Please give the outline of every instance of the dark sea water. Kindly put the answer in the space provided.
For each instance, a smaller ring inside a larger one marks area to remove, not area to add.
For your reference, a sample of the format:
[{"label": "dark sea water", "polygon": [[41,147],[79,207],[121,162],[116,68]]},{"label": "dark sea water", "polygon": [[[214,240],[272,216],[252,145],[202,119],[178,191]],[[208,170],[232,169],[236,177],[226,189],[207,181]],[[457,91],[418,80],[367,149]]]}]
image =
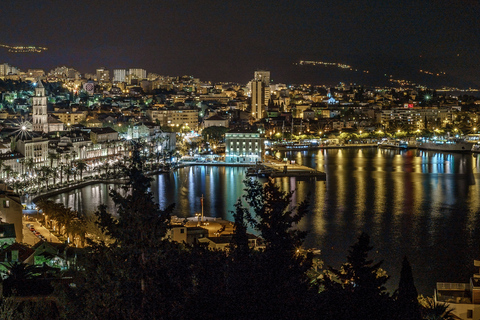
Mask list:
[{"label": "dark sea water", "polygon": [[[294,191],[294,203],[309,198],[312,212],[301,222],[300,227],[310,231],[305,246],[321,249],[321,255],[326,265],[337,267],[346,260],[347,251],[362,230],[369,234],[374,247],[370,256],[376,260],[384,260],[383,267],[391,277],[388,288],[393,290],[397,287],[403,254],[407,255],[412,265],[417,288],[421,294],[432,295],[436,282],[467,282],[474,271],[473,260],[480,259],[480,162],[476,155],[431,152],[411,150],[401,151],[368,148],[364,149],[334,149],[278,154],[282,158],[287,157],[301,164],[326,172],[326,181],[298,181],[294,178],[278,178],[277,182],[282,189]],[[176,172],[156,176],[151,188],[162,209],[171,203],[176,203],[174,212],[177,216],[186,217],[201,211],[201,197],[204,196],[204,215],[232,219],[233,205],[243,193],[243,183],[245,168],[196,166],[180,169]],[[98,205],[104,203],[113,211],[114,207],[108,196],[108,188],[119,188],[113,185],[93,185],[57,196],[53,198],[88,214],[92,213]]]}]

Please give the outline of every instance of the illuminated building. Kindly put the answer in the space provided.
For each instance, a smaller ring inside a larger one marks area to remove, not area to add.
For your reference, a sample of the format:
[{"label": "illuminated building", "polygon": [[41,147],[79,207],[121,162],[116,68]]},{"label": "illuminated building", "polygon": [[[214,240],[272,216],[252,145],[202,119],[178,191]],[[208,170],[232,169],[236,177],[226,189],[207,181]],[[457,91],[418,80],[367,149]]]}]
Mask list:
[{"label": "illuminated building", "polygon": [[257,81],[262,81],[264,85],[264,104],[267,105],[271,97],[270,86],[270,71],[263,70],[259,70],[254,72],[254,80]]},{"label": "illuminated building", "polygon": [[[17,242],[21,243],[23,240],[22,208],[23,209],[19,196],[13,192],[13,190],[9,189],[6,184],[2,183],[0,185],[0,216],[2,224],[0,226],[0,233],[6,233],[7,229],[10,230],[4,223],[13,224],[15,229],[14,231],[15,237]],[[9,232],[10,234],[13,232]]]},{"label": "illuminated building", "polygon": [[126,80],[127,74],[128,76],[128,71],[125,69],[113,69],[113,82],[125,82]]},{"label": "illuminated building", "polygon": [[100,67],[102,68],[96,69],[96,76],[97,82],[106,82],[110,80],[109,74],[109,70],[108,70],[104,67]]},{"label": "illuminated building", "polygon": [[158,121],[161,126],[165,126],[181,128],[182,127],[187,127],[193,130],[198,130],[198,109],[185,107],[186,108],[165,108],[153,109],[147,110],[147,117],[153,122]]},{"label": "illuminated building", "polygon": [[19,74],[20,70],[16,68],[11,66],[7,63],[2,63],[4,64],[0,64],[0,76],[5,76],[10,75]]},{"label": "illuminated building", "polygon": [[39,131],[47,133],[49,130],[48,125],[47,102],[47,98],[45,94],[45,89],[41,81],[38,81],[35,90],[35,94],[33,98],[33,131]]},{"label": "illuminated building", "polygon": [[134,78],[139,80],[146,79],[147,73],[145,69],[135,68],[130,68],[128,72],[128,75],[132,76]]},{"label": "illuminated building", "polygon": [[255,81],[251,81],[251,101],[252,109],[251,107],[252,114],[252,118],[256,120],[259,120],[263,118],[263,116],[265,109],[265,84],[260,80],[253,80]]},{"label": "illuminated building", "polygon": [[226,133],[225,136],[226,145],[225,160],[228,163],[255,163],[263,160],[264,149],[264,140],[258,132],[235,130],[233,130]]}]

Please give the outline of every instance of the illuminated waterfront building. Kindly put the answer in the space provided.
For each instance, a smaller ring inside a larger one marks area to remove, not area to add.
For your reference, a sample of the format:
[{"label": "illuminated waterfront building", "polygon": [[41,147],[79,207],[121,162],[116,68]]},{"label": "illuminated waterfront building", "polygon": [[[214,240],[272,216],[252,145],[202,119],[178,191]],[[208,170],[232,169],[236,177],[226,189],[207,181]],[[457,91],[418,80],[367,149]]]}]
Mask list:
[{"label": "illuminated waterfront building", "polygon": [[255,163],[263,160],[264,149],[264,140],[258,132],[238,130],[233,130],[226,133],[225,136],[226,145],[225,160],[228,163]]}]

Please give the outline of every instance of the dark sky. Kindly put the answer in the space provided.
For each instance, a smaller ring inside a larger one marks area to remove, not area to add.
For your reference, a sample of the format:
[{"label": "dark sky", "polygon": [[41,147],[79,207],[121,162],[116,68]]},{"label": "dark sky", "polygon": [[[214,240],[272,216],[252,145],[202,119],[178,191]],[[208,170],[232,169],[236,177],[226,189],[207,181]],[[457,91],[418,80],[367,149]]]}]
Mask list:
[{"label": "dark sky", "polygon": [[49,51],[39,54],[11,54],[0,48],[0,62],[8,62],[23,69],[40,67],[49,70],[54,66],[65,65],[74,67],[83,72],[93,72],[97,67],[118,68],[138,67],[164,75],[193,75],[204,80],[248,82],[256,68],[270,68],[274,80],[288,83],[301,80],[303,69],[293,68],[292,64],[301,59],[307,59],[347,63],[364,68],[381,71],[388,68],[408,70],[409,66],[437,69],[455,77],[461,77],[480,85],[480,1],[454,0],[387,0],[287,1],[275,0],[239,1],[213,0],[191,1],[182,0],[170,1],[101,0],[89,1],[25,0],[2,0],[0,12],[0,43],[12,45],[28,45],[47,46]]}]

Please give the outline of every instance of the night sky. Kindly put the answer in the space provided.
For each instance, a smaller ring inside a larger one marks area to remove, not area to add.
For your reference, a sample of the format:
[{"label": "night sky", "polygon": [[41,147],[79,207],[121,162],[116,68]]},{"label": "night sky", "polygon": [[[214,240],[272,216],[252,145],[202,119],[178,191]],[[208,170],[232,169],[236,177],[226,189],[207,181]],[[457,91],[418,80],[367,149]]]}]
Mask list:
[{"label": "night sky", "polygon": [[320,82],[331,76],[331,70],[293,66],[299,59],[347,63],[356,67],[371,70],[373,74],[394,73],[395,77],[417,77],[413,72],[420,68],[435,71],[444,71],[449,75],[441,81],[448,82],[462,80],[464,84],[480,86],[480,1],[398,0],[366,1],[362,0],[312,1],[227,1],[213,0],[191,1],[180,0],[172,1],[109,1],[2,0],[0,8],[0,43],[11,45],[25,45],[46,46],[49,50],[39,54],[12,54],[0,48],[0,62],[7,62],[24,70],[31,68],[43,68],[48,72],[52,67],[64,65],[74,67],[81,72],[93,72],[97,67],[118,68],[140,67],[163,75],[193,75],[203,80],[247,82],[252,78],[254,69],[270,68],[274,82]]}]

